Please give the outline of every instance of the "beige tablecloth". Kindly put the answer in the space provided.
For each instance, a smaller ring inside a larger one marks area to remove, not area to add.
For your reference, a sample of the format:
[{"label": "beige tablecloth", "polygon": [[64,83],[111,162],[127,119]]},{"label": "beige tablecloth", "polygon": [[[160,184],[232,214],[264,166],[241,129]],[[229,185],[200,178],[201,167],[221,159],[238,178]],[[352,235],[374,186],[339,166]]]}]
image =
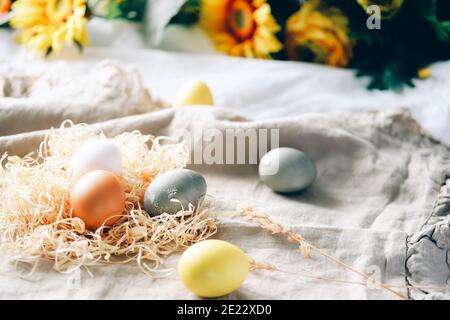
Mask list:
[{"label": "beige tablecloth", "polygon": [[[395,295],[385,290],[356,284],[349,284],[304,277],[310,273],[328,278],[360,281],[359,277],[313,253],[310,259],[303,258],[297,248],[280,237],[270,235],[256,226],[231,213],[238,207],[243,206],[266,212],[282,223],[294,229],[305,238],[335,257],[383,282],[393,285],[447,286],[450,273],[448,255],[450,246],[449,203],[450,149],[422,132],[417,123],[403,110],[362,113],[311,113],[285,119],[251,121],[225,108],[190,107],[176,110],[170,109],[143,115],[131,116],[94,124],[110,135],[137,129],[146,134],[177,136],[200,129],[215,128],[222,132],[227,129],[280,128],[280,145],[302,149],[310,155],[317,165],[319,178],[307,191],[293,195],[276,194],[259,181],[256,165],[196,165],[192,167],[205,175],[219,221],[219,232],[216,237],[235,243],[255,260],[274,264],[285,272],[271,271],[253,271],[242,287],[225,298],[272,299],[316,298],[357,299],[397,299]],[[144,299],[195,298],[178,280],[175,272],[168,278],[153,280],[148,278],[133,265],[92,267],[93,278],[82,270],[81,274],[59,274],[51,269],[51,264],[43,263],[30,278],[22,278],[10,264],[4,264],[0,276],[0,298],[74,299],[83,298]],[[0,152],[22,155],[36,148],[45,132],[35,131],[0,137]],[[416,298],[443,298],[444,294],[398,288],[402,294]],[[177,254],[167,260],[168,267],[176,267]]]}]

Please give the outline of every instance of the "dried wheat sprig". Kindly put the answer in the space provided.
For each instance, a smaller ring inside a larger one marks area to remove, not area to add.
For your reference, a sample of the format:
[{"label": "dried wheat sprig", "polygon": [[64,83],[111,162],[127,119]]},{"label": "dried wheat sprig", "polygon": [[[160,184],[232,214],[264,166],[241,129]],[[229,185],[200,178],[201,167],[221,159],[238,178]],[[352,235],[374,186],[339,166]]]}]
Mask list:
[{"label": "dried wheat sprig", "polygon": [[390,286],[376,280],[363,272],[358,270],[342,261],[328,254],[321,249],[310,243],[291,229],[284,226],[272,219],[267,213],[254,211],[250,208],[243,208],[239,210],[240,215],[257,224],[263,229],[268,231],[273,235],[277,234],[282,236],[290,242],[298,244],[301,252],[305,258],[309,257],[312,251],[314,251],[325,258],[342,267],[358,275],[367,281],[369,281],[383,289],[388,291],[400,298],[405,300],[409,300],[409,297],[395,290]]},{"label": "dried wheat sprig", "polygon": [[[273,264],[265,262],[256,261],[249,257],[250,263],[250,271],[262,270],[271,271],[275,271],[308,278],[324,281],[341,283],[358,285],[367,286],[369,282],[367,281],[359,281],[342,279],[326,277],[314,274],[314,273],[309,271],[302,268],[302,272],[293,272],[281,269],[280,269]],[[384,284],[392,288],[405,289],[415,290],[423,292],[424,291],[436,291],[434,292],[450,291],[450,288],[430,286],[399,285]]]}]

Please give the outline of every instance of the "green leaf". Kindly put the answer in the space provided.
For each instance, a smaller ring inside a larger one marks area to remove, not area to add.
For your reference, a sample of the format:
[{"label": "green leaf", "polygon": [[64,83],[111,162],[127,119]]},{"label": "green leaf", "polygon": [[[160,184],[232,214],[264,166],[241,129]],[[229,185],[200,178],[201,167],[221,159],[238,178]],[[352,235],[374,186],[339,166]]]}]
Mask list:
[{"label": "green leaf", "polygon": [[147,0],[127,0],[121,1],[109,0],[107,19],[117,19],[119,18],[136,21],[142,21],[144,17]]},{"label": "green leaf", "polygon": [[107,19],[116,19],[120,17],[122,17],[122,11],[119,3],[114,1],[110,1],[108,8],[108,12]]},{"label": "green leaf", "polygon": [[170,20],[169,24],[177,24],[186,26],[190,26],[198,22],[200,11],[201,0],[187,0],[182,6],[179,12]]},{"label": "green leaf", "polygon": [[422,17],[430,23],[439,39],[442,41],[446,42],[450,41],[450,21],[441,21],[438,17],[438,0],[416,0],[416,5],[418,10]]},{"label": "green leaf", "polygon": [[414,86],[413,79],[417,78],[417,74],[420,69],[428,66],[433,62],[450,59],[450,43],[444,41],[448,36],[450,28],[448,18],[443,13],[450,13],[449,6],[450,1],[440,0],[438,8],[438,2],[434,0],[407,0],[402,8],[394,18],[388,21],[382,21],[381,30],[368,30],[365,25],[365,21],[360,17],[356,9],[352,9],[348,1],[344,7],[338,0],[332,0],[335,4],[343,8],[350,21],[350,37],[355,41],[354,52],[350,67],[355,68],[357,76],[365,76],[370,78],[369,89],[392,90],[399,91],[406,86]]}]

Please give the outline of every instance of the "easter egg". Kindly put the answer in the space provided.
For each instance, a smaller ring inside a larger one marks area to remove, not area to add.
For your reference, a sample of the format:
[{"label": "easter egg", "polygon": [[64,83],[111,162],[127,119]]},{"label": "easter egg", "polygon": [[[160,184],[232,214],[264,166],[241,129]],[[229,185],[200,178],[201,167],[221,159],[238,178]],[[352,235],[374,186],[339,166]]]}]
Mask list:
[{"label": "easter egg", "polygon": [[262,157],[258,168],[260,179],[268,186],[275,191],[285,193],[295,192],[306,188],[312,184],[316,178],[317,172],[314,162],[303,152],[296,149],[283,147],[271,150]]},{"label": "easter egg", "polygon": [[205,297],[210,298],[224,296],[238,289],[243,283],[248,275],[250,266],[248,258],[242,250],[236,246],[228,242],[219,240],[206,240],[197,243],[188,248],[182,255],[178,263],[178,274],[185,287],[200,297]]},{"label": "easter egg", "polygon": [[152,181],[146,191],[144,197],[144,208],[150,215],[155,216],[164,213],[174,214],[183,209],[188,209],[190,203],[196,207],[201,199],[205,196],[207,189],[206,181],[202,175],[194,171],[187,169],[174,169],[161,174]]},{"label": "easter egg", "polygon": [[95,231],[103,224],[106,226],[111,226],[120,219],[125,207],[125,193],[121,184],[117,177],[109,171],[99,170],[94,170],[82,176],[75,184],[71,190],[70,195],[70,205],[73,210],[72,213],[73,217],[77,217],[83,220],[89,230]]},{"label": "easter egg", "polygon": [[84,145],[74,154],[69,163],[73,180],[76,180],[88,172],[95,170],[104,170],[109,171],[117,175],[119,175],[121,171],[121,155],[119,150],[113,141],[106,139],[101,140],[95,140]]},{"label": "easter egg", "polygon": [[213,97],[211,92],[208,86],[204,82],[200,81],[193,81],[195,82],[190,82],[184,85],[179,91],[176,96],[174,104],[175,107],[179,107],[191,105],[213,105],[214,103]]}]

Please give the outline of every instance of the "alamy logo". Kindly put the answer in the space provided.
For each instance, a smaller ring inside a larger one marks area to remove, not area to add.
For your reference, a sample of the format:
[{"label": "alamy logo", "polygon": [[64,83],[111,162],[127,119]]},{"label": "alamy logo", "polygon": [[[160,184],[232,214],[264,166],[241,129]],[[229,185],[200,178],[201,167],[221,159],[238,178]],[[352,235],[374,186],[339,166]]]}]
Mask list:
[{"label": "alamy logo", "polygon": [[377,30],[381,29],[381,10],[379,6],[377,5],[370,5],[372,6],[368,6],[366,11],[369,16],[367,20],[366,25],[369,30],[372,30],[377,29]]},{"label": "alamy logo", "polygon": [[217,164],[235,164],[240,165],[244,164],[257,165],[264,154],[271,150],[279,147],[279,129],[273,128],[270,129],[264,128],[257,129],[251,128],[246,129],[242,128],[227,128],[223,129],[211,128],[188,131],[184,131],[177,140],[185,143],[190,150],[190,155],[189,164],[204,164],[208,165]]}]

